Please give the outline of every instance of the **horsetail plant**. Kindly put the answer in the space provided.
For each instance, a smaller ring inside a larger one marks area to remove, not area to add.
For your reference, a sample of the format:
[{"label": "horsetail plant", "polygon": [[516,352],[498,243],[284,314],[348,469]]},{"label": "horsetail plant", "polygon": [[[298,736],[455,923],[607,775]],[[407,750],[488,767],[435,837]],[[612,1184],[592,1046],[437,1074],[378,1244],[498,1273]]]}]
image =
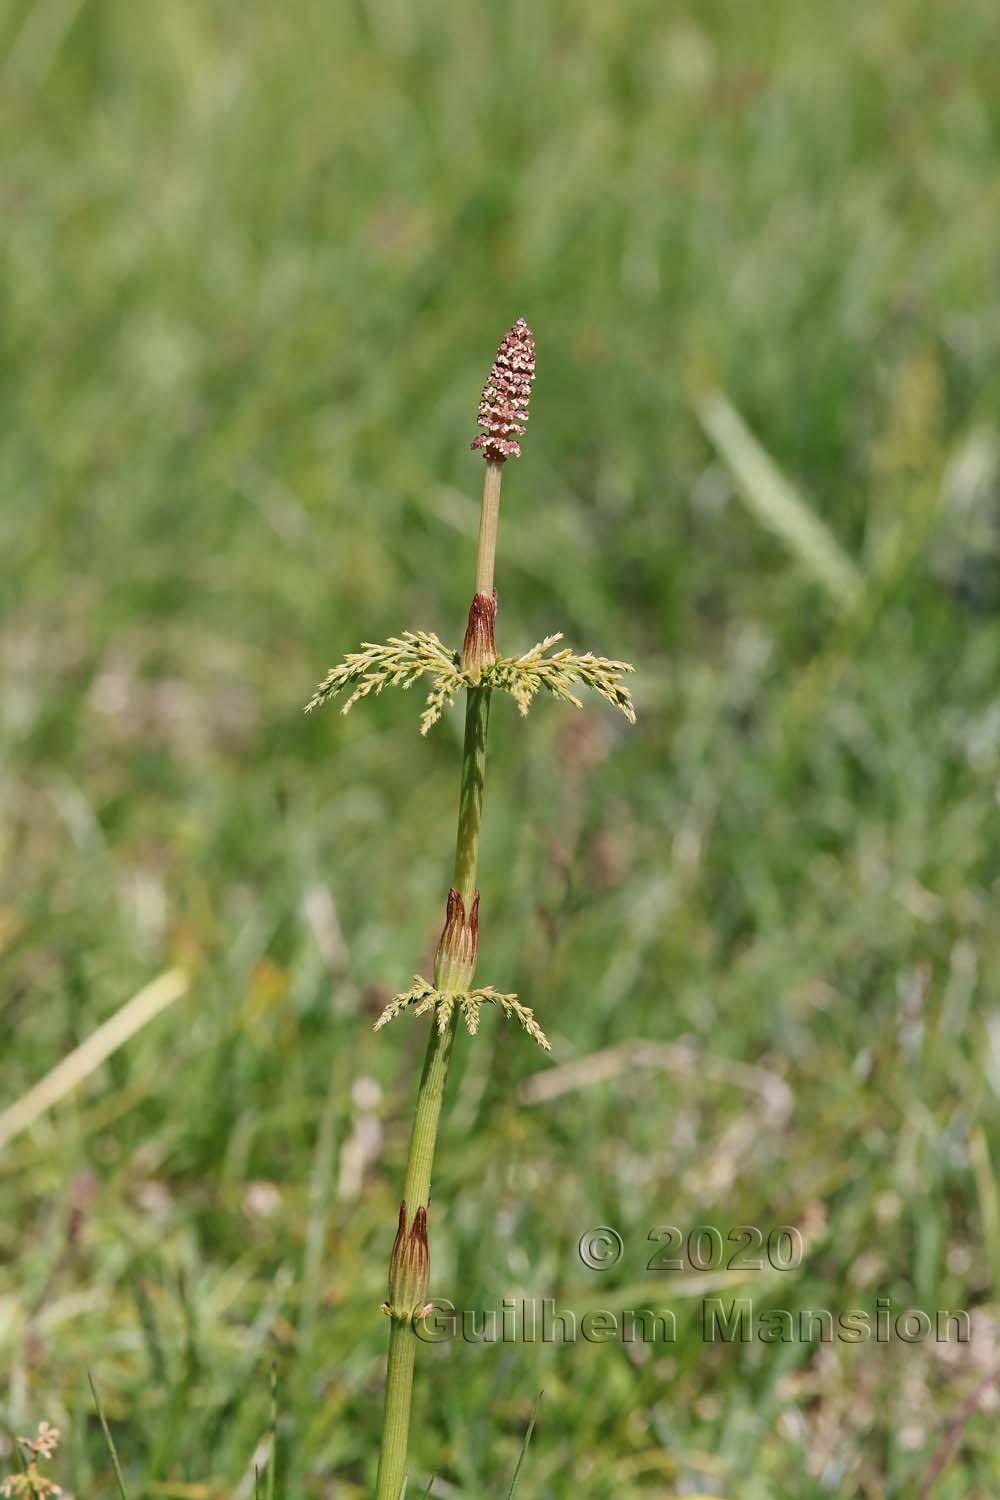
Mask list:
[{"label": "horsetail plant", "polygon": [[387,1301],[382,1306],[390,1321],[383,1429],[376,1500],[399,1500],[404,1487],[416,1338],[414,1324],[425,1312],[429,1281],[428,1210],[432,1166],[444,1088],[459,1017],[474,1036],[483,1005],[494,1004],[547,1052],[550,1044],[531,1010],[513,995],[473,984],[478,953],[480,898],[477,882],[490,702],[494,688],[510,693],[523,716],[540,689],[581,707],[573,687],[592,688],[634,722],[634,710],[623,676],[633,670],[629,663],[550,649],[563,637],[552,634],[520,656],[498,656],[495,640],[497,608],[494,569],[502,475],[507,459],[519,456],[535,372],[535,349],[531,330],[520,318],[502,339],[483,391],[477,422],[483,430],[470,445],[484,454],[485,470],[473,596],[462,651],[449,650],[433,632],[409,630],[381,645],[366,643],[329,672],[306,707],[308,712],[350,688],[343,714],[362,698],[391,685],[407,688],[424,676],[431,683],[419,726],[425,735],[462,688],[467,694],[454,870],[431,983],[418,974],[409,989],[395,995],[374,1024],[377,1031],[408,1007],[417,1015],[435,1013],[418,1088],[396,1236],[390,1260]]}]

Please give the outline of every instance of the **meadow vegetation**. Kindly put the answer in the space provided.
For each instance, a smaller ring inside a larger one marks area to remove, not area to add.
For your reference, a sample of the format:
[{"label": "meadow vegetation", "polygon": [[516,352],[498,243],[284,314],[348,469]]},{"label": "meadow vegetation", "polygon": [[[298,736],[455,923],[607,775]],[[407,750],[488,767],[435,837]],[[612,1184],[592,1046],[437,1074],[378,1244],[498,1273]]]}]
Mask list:
[{"label": "meadow vegetation", "polygon": [[[0,1475],[17,1470],[9,1440],[51,1422],[62,1436],[46,1472],[80,1499],[112,1493],[112,1469],[85,1375],[93,1371],[132,1499],[249,1500],[270,1448],[275,1366],[279,1496],[355,1498],[372,1493],[386,1352],[382,1301],[426,1016],[372,1030],[386,1003],[432,963],[453,846],[460,710],[419,736],[420,688],[305,718],[302,706],[331,663],[410,627],[459,644],[468,607],[483,461],[468,450],[485,363],[503,329],[523,313],[539,348],[530,434],[505,486],[498,555],[498,647],[513,655],[551,634],[634,661],[635,728],[605,704],[494,701],[480,883],[490,902],[478,972],[535,1009],[551,1058],[489,1007],[476,1037],[457,1036],[435,1168],[432,1291],[468,1308],[547,1296],[574,1310],[673,1309],[676,1343],[445,1343],[420,1351],[410,1495],[505,1496],[537,1390],[545,1391],[518,1496],[898,1497],[991,1495],[1000,1483],[995,1427],[1000,1234],[998,830],[1000,605],[1000,189],[994,7],[864,4],[523,0],[489,8],[447,0],[237,5],[231,0],[4,0],[0,6],[3,428],[0,438],[0,1110],[7,1108],[153,978],[179,968],[190,985],[62,1099],[3,1145],[0,1176]],[[696,1309],[721,1289],[779,1309],[968,1309],[971,1343],[705,1343]],[[652,1229],[796,1225],[805,1253],[793,1270],[649,1272]],[[581,1264],[578,1237],[599,1224],[617,1229],[625,1250],[607,1271]]]}]

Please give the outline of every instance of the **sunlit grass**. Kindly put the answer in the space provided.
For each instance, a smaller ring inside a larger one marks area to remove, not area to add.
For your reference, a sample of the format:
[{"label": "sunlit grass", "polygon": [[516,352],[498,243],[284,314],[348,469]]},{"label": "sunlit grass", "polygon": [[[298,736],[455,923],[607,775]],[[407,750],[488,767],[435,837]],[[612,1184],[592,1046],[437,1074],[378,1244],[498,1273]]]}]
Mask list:
[{"label": "sunlit grass", "polygon": [[[6,1146],[0,1168],[0,1431],[62,1430],[52,1477],[79,1496],[108,1492],[114,1478],[84,1372],[92,1369],[129,1495],[250,1498],[270,1449],[272,1360],[278,1372],[276,1495],[368,1494],[382,1381],[384,1270],[425,1018],[375,1036],[371,1024],[436,941],[423,892],[447,879],[457,713],[421,741],[410,700],[387,696],[348,717],[300,714],[321,665],[408,625],[455,642],[465,621],[481,462],[457,441],[496,330],[524,313],[540,346],[532,435],[504,508],[498,636],[509,651],[558,629],[637,661],[638,728],[555,704],[492,748],[481,883],[500,895],[480,962],[544,1020],[552,1062],[491,1014],[457,1045],[434,1190],[456,1208],[434,1240],[434,1288],[467,1287],[478,1306],[547,1295],[581,1312],[649,1297],[652,1228],[797,1224],[807,1244],[802,1269],[761,1283],[760,1305],[969,1307],[976,1315],[972,1346],[705,1347],[678,1272],[655,1281],[683,1332],[669,1348],[455,1344],[428,1350],[410,1494],[505,1494],[540,1387],[546,1391],[517,1495],[915,1496],[960,1405],[996,1364],[998,1025],[988,979],[997,969],[998,354],[995,15],[984,3],[953,14],[901,0],[880,7],[569,5],[256,6],[14,0],[0,8],[5,406],[0,452],[0,975],[3,1111],[167,968],[190,974],[190,989]],[[842,610],[786,535],[761,523],[697,419],[698,394],[717,389],[866,585],[859,607]],[[675,1067],[635,1067],[530,1103],[532,1076],[636,1040],[676,1044]],[[1000,1477],[990,1411],[972,1411],[934,1500],[991,1492]],[[580,1233],[606,1223],[624,1237],[620,1266],[588,1272],[575,1254]],[[727,1065],[752,1065],[792,1095],[791,1113],[769,1112]],[[540,823],[496,814],[521,803],[546,810]]]}]

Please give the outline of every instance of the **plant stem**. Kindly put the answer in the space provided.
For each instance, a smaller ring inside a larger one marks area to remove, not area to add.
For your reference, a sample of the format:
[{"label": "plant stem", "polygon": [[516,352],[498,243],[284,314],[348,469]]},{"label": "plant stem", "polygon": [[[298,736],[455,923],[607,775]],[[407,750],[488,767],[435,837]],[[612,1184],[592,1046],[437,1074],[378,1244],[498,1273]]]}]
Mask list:
[{"label": "plant stem", "polygon": [[476,568],[475,592],[491,593],[494,585],[494,569],[503,463],[495,459],[487,459],[482,502]]},{"label": "plant stem", "polygon": [[[469,910],[475,894],[478,865],[491,689],[476,686],[467,690],[465,726],[453,884]],[[440,1113],[458,1016],[456,1010],[444,1032],[439,1032],[433,1017],[416,1102],[405,1177],[404,1196],[410,1218],[429,1201],[431,1177]],[[390,1329],[382,1440],[375,1500],[399,1500],[404,1482],[417,1337],[410,1323],[393,1318]],[[503,463],[491,459],[486,462],[476,570],[476,592],[492,592]]]},{"label": "plant stem", "polygon": [[411,1326],[393,1318],[390,1329],[382,1440],[377,1482],[377,1500],[398,1500],[403,1490],[410,1419],[413,1373],[417,1339]]}]

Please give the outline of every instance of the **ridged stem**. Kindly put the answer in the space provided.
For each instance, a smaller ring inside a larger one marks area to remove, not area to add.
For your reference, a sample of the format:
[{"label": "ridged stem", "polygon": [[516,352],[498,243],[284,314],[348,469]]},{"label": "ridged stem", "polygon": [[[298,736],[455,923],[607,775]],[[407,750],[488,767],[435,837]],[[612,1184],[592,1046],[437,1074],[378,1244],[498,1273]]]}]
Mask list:
[{"label": "ridged stem", "polygon": [[486,462],[477,554],[475,592],[491,594],[494,586],[494,568],[499,512],[499,504],[504,462],[489,457]]},{"label": "ridged stem", "polygon": [[[478,687],[467,690],[465,726],[453,884],[469,910],[475,895],[479,853],[491,690]],[[456,1010],[443,1033],[432,1018],[412,1127],[403,1194],[410,1216],[428,1203],[438,1126],[458,1015]],[[399,1500],[405,1478],[414,1362],[417,1338],[410,1322],[393,1318],[390,1329],[383,1430],[375,1500]],[[476,592],[492,592],[501,480],[503,463],[487,459],[476,570]]]},{"label": "ridged stem", "polygon": [[398,1500],[403,1490],[410,1418],[414,1364],[417,1340],[410,1324],[393,1319],[390,1327],[382,1440],[376,1492],[379,1500]]}]

